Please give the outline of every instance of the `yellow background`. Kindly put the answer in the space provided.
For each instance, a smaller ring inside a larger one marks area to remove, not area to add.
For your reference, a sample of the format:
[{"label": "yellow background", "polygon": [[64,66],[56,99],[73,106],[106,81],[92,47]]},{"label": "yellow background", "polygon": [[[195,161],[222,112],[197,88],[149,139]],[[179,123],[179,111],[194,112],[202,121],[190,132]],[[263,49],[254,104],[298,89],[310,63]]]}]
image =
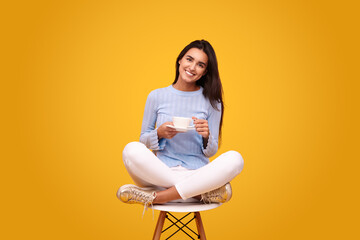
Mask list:
[{"label": "yellow background", "polygon": [[13,1],[1,4],[1,156],[1,239],[151,239],[156,222],[148,210],[142,219],[142,206],[122,204],[115,195],[118,186],[132,182],[122,163],[121,155],[123,147],[130,141],[138,140],[146,96],[151,90],[170,85],[175,76],[175,59],[184,46],[196,39],[207,39],[216,50],[225,94],[225,110],[222,145],[218,154],[233,149],[239,151],[245,159],[244,171],[232,182],[234,193],[233,199],[221,208],[202,213],[208,239],[359,239],[359,213],[359,153],[359,107],[356,95],[359,94],[359,9],[355,1],[185,1]]}]

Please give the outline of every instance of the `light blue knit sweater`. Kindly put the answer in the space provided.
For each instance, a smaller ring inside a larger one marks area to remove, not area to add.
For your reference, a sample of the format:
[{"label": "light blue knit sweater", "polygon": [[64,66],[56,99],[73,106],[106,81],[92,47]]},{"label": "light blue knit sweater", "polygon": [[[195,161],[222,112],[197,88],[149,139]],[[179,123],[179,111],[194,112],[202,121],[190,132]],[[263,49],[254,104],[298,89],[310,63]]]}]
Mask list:
[{"label": "light blue knit sweater", "polygon": [[[142,125],[140,140],[143,143],[151,150],[155,150],[158,157],[161,160],[169,167],[181,166],[190,169],[197,169],[209,163],[209,157],[213,156],[217,151],[218,147],[218,143],[219,125],[221,117],[221,112],[214,109],[211,105],[208,99],[203,96],[203,88],[191,92],[179,91],[171,85],[168,87],[157,89],[151,92],[148,96],[146,103]],[[168,121],[172,121],[172,116],[186,117],[190,118],[194,116],[199,119],[204,119],[208,120],[210,133],[208,144],[204,150],[202,136],[197,133],[195,129],[184,133],[179,133],[171,139],[164,139],[158,140],[157,131],[157,127]],[[218,102],[218,109],[221,109],[221,104]]]}]

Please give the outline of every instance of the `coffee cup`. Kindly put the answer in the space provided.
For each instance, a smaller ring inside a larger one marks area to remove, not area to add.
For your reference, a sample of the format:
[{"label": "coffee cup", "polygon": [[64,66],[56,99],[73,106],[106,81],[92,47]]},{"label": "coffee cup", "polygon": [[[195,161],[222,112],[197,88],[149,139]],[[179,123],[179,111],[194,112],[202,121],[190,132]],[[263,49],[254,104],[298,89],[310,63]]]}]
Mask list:
[{"label": "coffee cup", "polygon": [[194,120],[190,118],[180,117],[173,117],[173,123],[175,127],[180,128],[187,128],[191,125],[189,124]]}]

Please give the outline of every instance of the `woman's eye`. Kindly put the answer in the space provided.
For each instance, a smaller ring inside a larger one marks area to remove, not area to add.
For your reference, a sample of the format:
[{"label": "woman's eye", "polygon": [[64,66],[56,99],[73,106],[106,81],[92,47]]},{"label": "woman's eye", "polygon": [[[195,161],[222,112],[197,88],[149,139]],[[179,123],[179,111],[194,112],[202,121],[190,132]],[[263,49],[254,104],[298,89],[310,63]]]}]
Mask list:
[{"label": "woman's eye", "polygon": [[192,59],[191,58],[187,58],[187,61],[191,61]]},{"label": "woman's eye", "polygon": [[200,64],[198,65],[202,68],[204,68],[204,65]]}]

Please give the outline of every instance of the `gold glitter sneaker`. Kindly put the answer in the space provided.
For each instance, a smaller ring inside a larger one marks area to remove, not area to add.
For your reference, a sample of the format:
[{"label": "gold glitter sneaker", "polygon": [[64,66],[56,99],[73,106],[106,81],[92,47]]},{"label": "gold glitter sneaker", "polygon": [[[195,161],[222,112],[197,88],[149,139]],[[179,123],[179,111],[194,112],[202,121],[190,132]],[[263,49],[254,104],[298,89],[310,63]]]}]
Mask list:
[{"label": "gold glitter sneaker", "polygon": [[117,196],[122,202],[130,204],[141,204],[145,206],[145,208],[146,208],[151,205],[156,196],[156,191],[152,188],[142,188],[135,185],[129,184],[121,186],[117,192]]},{"label": "gold glitter sneaker", "polygon": [[232,189],[230,183],[228,183],[223,186],[219,188],[203,194],[201,194],[201,201],[203,201],[205,203],[223,203],[227,202],[231,199],[232,195]]}]

